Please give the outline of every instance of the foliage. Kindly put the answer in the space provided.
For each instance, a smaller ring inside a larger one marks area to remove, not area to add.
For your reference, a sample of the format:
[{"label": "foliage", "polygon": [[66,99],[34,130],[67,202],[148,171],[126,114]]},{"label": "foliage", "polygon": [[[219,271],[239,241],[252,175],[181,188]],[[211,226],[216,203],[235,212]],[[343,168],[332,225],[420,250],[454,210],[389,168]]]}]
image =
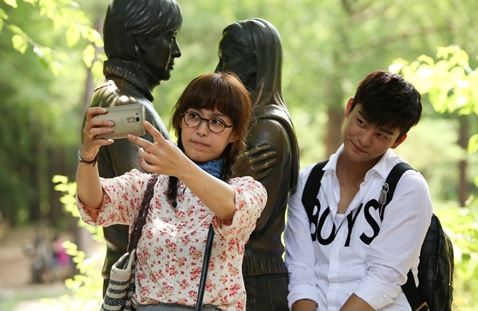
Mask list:
[{"label": "foliage", "polygon": [[[91,67],[96,59],[95,54],[95,48],[103,46],[102,40],[100,34],[90,26],[90,22],[83,11],[80,10],[77,3],[71,0],[2,0],[11,9],[16,9],[20,6],[29,5],[33,7],[35,12],[39,12],[40,16],[44,17],[52,22],[53,26],[53,31],[57,30],[61,30],[64,34],[68,49],[79,43],[81,38],[88,43],[83,52],[83,61],[87,67]],[[62,67],[58,59],[64,59],[64,55],[59,51],[37,41],[26,31],[18,24],[10,19],[7,8],[3,9],[0,6],[0,32],[4,28],[11,33],[11,42],[14,49],[23,54],[30,48],[31,48],[40,61],[51,70],[53,74],[58,75]]]},{"label": "foliage", "polygon": [[454,306],[453,310],[460,311],[469,311],[478,309],[478,303],[476,300],[476,294],[478,291],[478,211],[475,206],[468,208],[457,208],[455,203],[445,203],[438,208],[435,205],[435,211],[442,223],[453,243],[455,255],[454,285]]},{"label": "foliage", "polygon": [[[450,46],[446,47],[439,47],[435,59],[425,55],[418,57],[415,61],[409,62],[403,59],[397,59],[390,68],[402,74],[417,87],[422,94],[426,94],[435,110],[441,113],[457,113],[463,115],[478,115],[478,68],[473,69],[470,65],[468,54],[458,46]],[[478,201],[472,196],[468,201],[468,207],[460,209],[455,206],[437,211],[454,244],[456,268],[454,278],[455,289],[454,293],[456,310],[476,310],[478,306],[475,297],[478,290]],[[468,151],[477,152],[477,134],[470,139]],[[475,187],[478,187],[478,178],[475,178]]]},{"label": "foliage", "polygon": [[60,198],[60,202],[61,202],[66,212],[67,212],[74,217],[77,218],[77,223],[79,227],[84,228],[91,233],[93,238],[97,241],[102,242],[104,241],[103,232],[100,227],[95,227],[87,224],[80,219],[80,215],[76,203],[76,182],[70,182],[66,176],[58,175],[54,175],[51,181],[55,184],[54,189],[59,192],[64,193]]},{"label": "foliage", "polygon": [[[78,271],[77,275],[65,281],[65,285],[70,291],[70,293],[59,298],[59,300],[66,310],[72,310],[81,305],[81,310],[89,311],[90,310],[98,310],[100,305],[103,281],[99,268],[100,264],[100,258],[86,258],[85,253],[79,250],[75,244],[71,242],[65,242],[64,246],[71,257]],[[63,194],[60,200],[64,206],[65,210],[73,216],[78,219],[78,224],[82,227],[86,228],[89,232],[93,234],[94,239],[104,243],[102,232],[99,227],[94,227],[86,224],[79,219],[80,217],[76,204],[75,194],[76,192],[76,182],[69,182],[67,177],[58,175],[53,177],[53,182],[56,184],[55,189]]]},{"label": "foliage", "polygon": [[[0,0],[0,48],[2,52],[2,61],[0,65],[0,93],[2,100],[0,107],[0,139],[2,146],[0,153],[0,166],[4,168],[0,173],[0,199],[3,203],[2,214],[9,223],[15,225],[47,219],[50,225],[57,227],[67,226],[67,222],[61,210],[50,182],[52,176],[59,173],[69,175],[73,173],[74,151],[78,145],[82,111],[81,94],[86,67],[92,65],[91,49],[102,46],[100,35],[91,28],[85,13],[78,8],[77,4],[69,0]],[[99,58],[94,63],[99,64]]]}]

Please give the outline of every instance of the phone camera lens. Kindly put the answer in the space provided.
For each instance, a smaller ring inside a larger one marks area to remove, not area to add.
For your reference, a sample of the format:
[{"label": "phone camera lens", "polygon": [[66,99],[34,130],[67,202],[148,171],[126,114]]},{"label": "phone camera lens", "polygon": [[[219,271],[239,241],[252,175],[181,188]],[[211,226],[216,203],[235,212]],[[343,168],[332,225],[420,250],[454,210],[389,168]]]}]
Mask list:
[{"label": "phone camera lens", "polygon": [[136,117],[136,122],[139,122],[140,120],[140,118],[138,117]]}]

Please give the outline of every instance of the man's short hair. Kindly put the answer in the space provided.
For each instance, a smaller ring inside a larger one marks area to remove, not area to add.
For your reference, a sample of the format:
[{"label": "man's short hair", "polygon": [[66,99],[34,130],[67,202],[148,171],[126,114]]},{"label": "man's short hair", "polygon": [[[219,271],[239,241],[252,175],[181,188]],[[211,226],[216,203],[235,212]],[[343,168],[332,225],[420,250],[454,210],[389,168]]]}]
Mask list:
[{"label": "man's short hair", "polygon": [[407,133],[410,128],[418,123],[422,113],[421,95],[412,84],[408,82],[400,75],[384,71],[378,70],[367,75],[361,82],[356,91],[352,104],[352,109],[357,103],[361,105],[363,114],[367,121],[380,127],[384,127],[392,129],[400,129],[400,135]]}]

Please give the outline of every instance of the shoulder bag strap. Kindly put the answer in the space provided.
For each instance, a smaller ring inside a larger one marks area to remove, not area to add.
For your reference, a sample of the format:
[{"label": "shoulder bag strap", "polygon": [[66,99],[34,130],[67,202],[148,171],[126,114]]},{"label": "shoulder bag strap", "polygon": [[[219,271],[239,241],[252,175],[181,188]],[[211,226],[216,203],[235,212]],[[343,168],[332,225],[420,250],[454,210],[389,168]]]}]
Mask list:
[{"label": "shoulder bag strap", "polygon": [[130,237],[128,245],[128,251],[129,253],[136,248],[138,242],[141,235],[142,229],[146,221],[146,218],[148,214],[150,206],[150,202],[154,194],[154,187],[158,179],[158,175],[154,174],[150,179],[147,186],[141,205],[139,212],[134,224],[134,228]]},{"label": "shoulder bag strap", "polygon": [[[385,200],[381,208],[381,212],[380,216],[383,221],[384,212],[385,208],[389,203],[392,200],[395,189],[399,180],[405,171],[413,169],[410,165],[404,162],[400,162],[393,167],[386,180],[382,189],[381,196],[385,194]],[[417,287],[415,283],[412,271],[410,270],[407,275],[407,279],[406,283],[402,285],[402,289],[413,311],[414,310],[428,310],[428,306],[423,302],[425,301],[421,296]]]},{"label": "shoulder bag strap", "polygon": [[199,286],[198,290],[198,294],[195,309],[195,311],[202,311],[202,305],[204,294],[205,285],[207,277],[208,269],[212,247],[214,236],[214,229],[212,224],[210,224],[208,232],[207,241],[204,255]]},{"label": "shoulder bag strap", "polygon": [[328,161],[324,161],[316,164],[312,169],[308,177],[302,193],[302,202],[305,207],[312,206],[318,194],[322,178],[324,173],[323,169]]}]

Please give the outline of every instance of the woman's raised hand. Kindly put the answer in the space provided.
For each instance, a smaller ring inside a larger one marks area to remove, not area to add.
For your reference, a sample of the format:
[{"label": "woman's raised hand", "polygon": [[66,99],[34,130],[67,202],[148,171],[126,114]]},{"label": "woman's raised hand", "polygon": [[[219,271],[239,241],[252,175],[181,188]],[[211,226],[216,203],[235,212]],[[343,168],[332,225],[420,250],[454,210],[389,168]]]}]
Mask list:
[{"label": "woman's raised hand", "polygon": [[183,166],[184,161],[188,161],[187,156],[172,142],[165,139],[161,133],[148,122],[146,120],[144,123],[145,130],[153,137],[154,142],[150,142],[140,137],[133,135],[128,135],[128,140],[140,147],[139,152],[139,164],[146,172],[163,174],[171,176],[178,176]]},{"label": "woman's raised hand", "polygon": [[114,141],[111,139],[99,138],[103,135],[112,133],[114,130],[114,123],[109,120],[103,120],[95,117],[98,115],[104,114],[108,111],[104,108],[100,107],[90,107],[86,112],[86,116],[84,125],[83,130],[83,138],[81,147],[80,151],[82,158],[87,160],[94,159],[98,153],[100,147],[103,146],[112,144]]}]

